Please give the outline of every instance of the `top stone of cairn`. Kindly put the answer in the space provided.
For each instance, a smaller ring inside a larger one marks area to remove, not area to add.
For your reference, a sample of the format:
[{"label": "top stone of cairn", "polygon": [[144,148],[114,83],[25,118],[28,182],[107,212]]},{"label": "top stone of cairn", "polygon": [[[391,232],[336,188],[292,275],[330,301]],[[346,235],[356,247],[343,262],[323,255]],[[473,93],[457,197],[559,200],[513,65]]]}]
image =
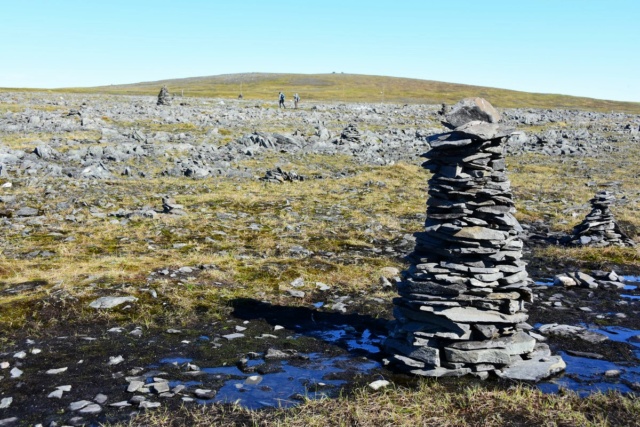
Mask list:
[{"label": "top stone of cairn", "polygon": [[452,107],[452,108],[445,116],[445,120],[451,127],[456,128],[472,121],[479,121],[491,123],[496,123],[500,121],[501,117],[499,112],[487,101],[485,99],[476,97],[477,98],[466,98],[460,101]]}]

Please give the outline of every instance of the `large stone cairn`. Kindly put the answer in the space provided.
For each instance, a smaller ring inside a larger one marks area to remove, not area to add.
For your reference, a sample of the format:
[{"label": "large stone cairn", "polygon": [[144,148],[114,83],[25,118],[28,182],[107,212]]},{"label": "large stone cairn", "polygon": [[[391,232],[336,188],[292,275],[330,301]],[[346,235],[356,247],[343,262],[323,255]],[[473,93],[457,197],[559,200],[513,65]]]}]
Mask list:
[{"label": "large stone cairn", "polygon": [[593,199],[590,200],[592,206],[592,210],[585,218],[582,223],[574,228],[572,238],[570,242],[573,245],[580,245],[597,247],[616,246],[635,246],[635,243],[621,231],[609,207],[615,202],[615,196],[609,192],[604,190],[598,192]]},{"label": "large stone cairn", "polygon": [[565,365],[560,357],[552,356],[547,345],[538,343],[526,332],[530,329],[524,304],[533,300],[525,262],[521,261],[523,242],[517,237],[521,227],[513,215],[515,210],[505,165],[504,151],[506,138],[510,132],[498,124],[501,115],[485,100],[477,98],[460,101],[446,115],[447,125],[456,129],[430,138],[431,150],[423,156],[428,159],[422,166],[434,173],[429,183],[425,231],[416,234],[416,244],[410,268],[403,273],[403,279],[398,285],[399,298],[394,299],[395,325],[384,345],[393,365],[417,375],[437,377],[473,374],[484,379],[492,373],[502,377],[525,380],[539,380],[564,369]]},{"label": "large stone cairn", "polygon": [[166,86],[163,86],[158,94],[157,105],[170,105],[171,103],[169,92]]}]

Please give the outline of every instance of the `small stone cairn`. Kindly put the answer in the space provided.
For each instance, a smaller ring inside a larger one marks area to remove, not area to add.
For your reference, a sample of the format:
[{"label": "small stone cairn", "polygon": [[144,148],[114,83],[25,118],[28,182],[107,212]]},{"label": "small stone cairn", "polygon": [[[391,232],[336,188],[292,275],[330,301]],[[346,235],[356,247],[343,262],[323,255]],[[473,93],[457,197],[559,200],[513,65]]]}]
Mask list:
[{"label": "small stone cairn", "polygon": [[162,106],[171,104],[171,101],[170,97],[169,92],[166,86],[163,86],[158,94],[157,105]]},{"label": "small stone cairn", "polygon": [[599,247],[614,246],[626,247],[629,246],[635,246],[635,242],[623,233],[616,222],[612,213],[609,208],[615,201],[615,196],[610,192],[604,190],[598,192],[593,199],[590,200],[592,207],[591,212],[586,216],[582,223],[574,228],[570,245]]},{"label": "small stone cairn", "polygon": [[337,143],[338,145],[353,144],[359,144],[361,141],[361,133],[354,124],[348,124],[343,130]]},{"label": "small stone cairn", "polygon": [[386,351],[391,354],[390,362],[399,368],[414,374],[431,377],[456,376],[472,374],[484,379],[492,373],[510,379],[538,381],[564,369],[566,365],[559,356],[552,356],[547,345],[539,343],[526,332],[530,329],[524,303],[533,299],[525,262],[521,261],[523,245],[517,234],[522,229],[514,216],[515,209],[506,172],[504,153],[506,138],[510,132],[499,125],[500,115],[485,99],[476,98],[462,100],[445,115],[446,122],[454,131],[430,137],[431,150],[423,156],[428,159],[422,166],[434,173],[429,183],[425,231],[416,234],[416,244],[411,265],[398,285],[399,298],[394,299],[395,324],[385,344]]},{"label": "small stone cairn", "polygon": [[262,181],[277,183],[291,182],[298,181],[304,181],[305,178],[293,171],[287,172],[283,170],[279,167],[274,170],[267,170],[265,176],[259,179]]}]

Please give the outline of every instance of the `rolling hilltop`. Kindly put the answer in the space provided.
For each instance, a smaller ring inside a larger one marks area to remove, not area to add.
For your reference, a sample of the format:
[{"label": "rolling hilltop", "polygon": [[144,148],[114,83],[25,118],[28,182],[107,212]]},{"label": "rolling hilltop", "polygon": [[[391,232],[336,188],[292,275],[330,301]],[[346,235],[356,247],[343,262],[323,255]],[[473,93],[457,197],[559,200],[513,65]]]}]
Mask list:
[{"label": "rolling hilltop", "polygon": [[416,79],[336,73],[326,74],[243,73],[212,76],[176,79],[120,85],[101,86],[97,87],[56,89],[56,91],[69,92],[117,94],[134,95],[156,95],[162,85],[166,85],[172,94],[179,95],[184,92],[184,96],[236,98],[241,92],[245,99],[276,99],[279,91],[284,91],[289,101],[296,91],[304,101],[419,103],[435,104],[442,103],[454,103],[465,97],[476,96],[483,97],[500,107],[562,108],[601,111],[617,111],[640,114],[640,103],[603,100],[565,95],[532,93],[502,89]]}]

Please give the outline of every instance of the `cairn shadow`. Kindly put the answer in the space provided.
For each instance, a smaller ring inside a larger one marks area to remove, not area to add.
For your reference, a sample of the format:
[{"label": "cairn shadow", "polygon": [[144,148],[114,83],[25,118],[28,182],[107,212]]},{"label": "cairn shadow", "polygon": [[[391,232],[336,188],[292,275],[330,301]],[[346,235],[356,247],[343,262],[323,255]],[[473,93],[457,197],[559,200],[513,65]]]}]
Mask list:
[{"label": "cairn shadow", "polygon": [[384,354],[381,348],[382,342],[388,333],[389,320],[374,317],[366,314],[331,312],[320,311],[313,308],[296,306],[276,305],[250,298],[238,298],[231,302],[234,317],[245,320],[262,320],[273,326],[280,325],[298,334],[314,338],[339,347],[356,356],[363,356],[375,360],[380,360]]}]

